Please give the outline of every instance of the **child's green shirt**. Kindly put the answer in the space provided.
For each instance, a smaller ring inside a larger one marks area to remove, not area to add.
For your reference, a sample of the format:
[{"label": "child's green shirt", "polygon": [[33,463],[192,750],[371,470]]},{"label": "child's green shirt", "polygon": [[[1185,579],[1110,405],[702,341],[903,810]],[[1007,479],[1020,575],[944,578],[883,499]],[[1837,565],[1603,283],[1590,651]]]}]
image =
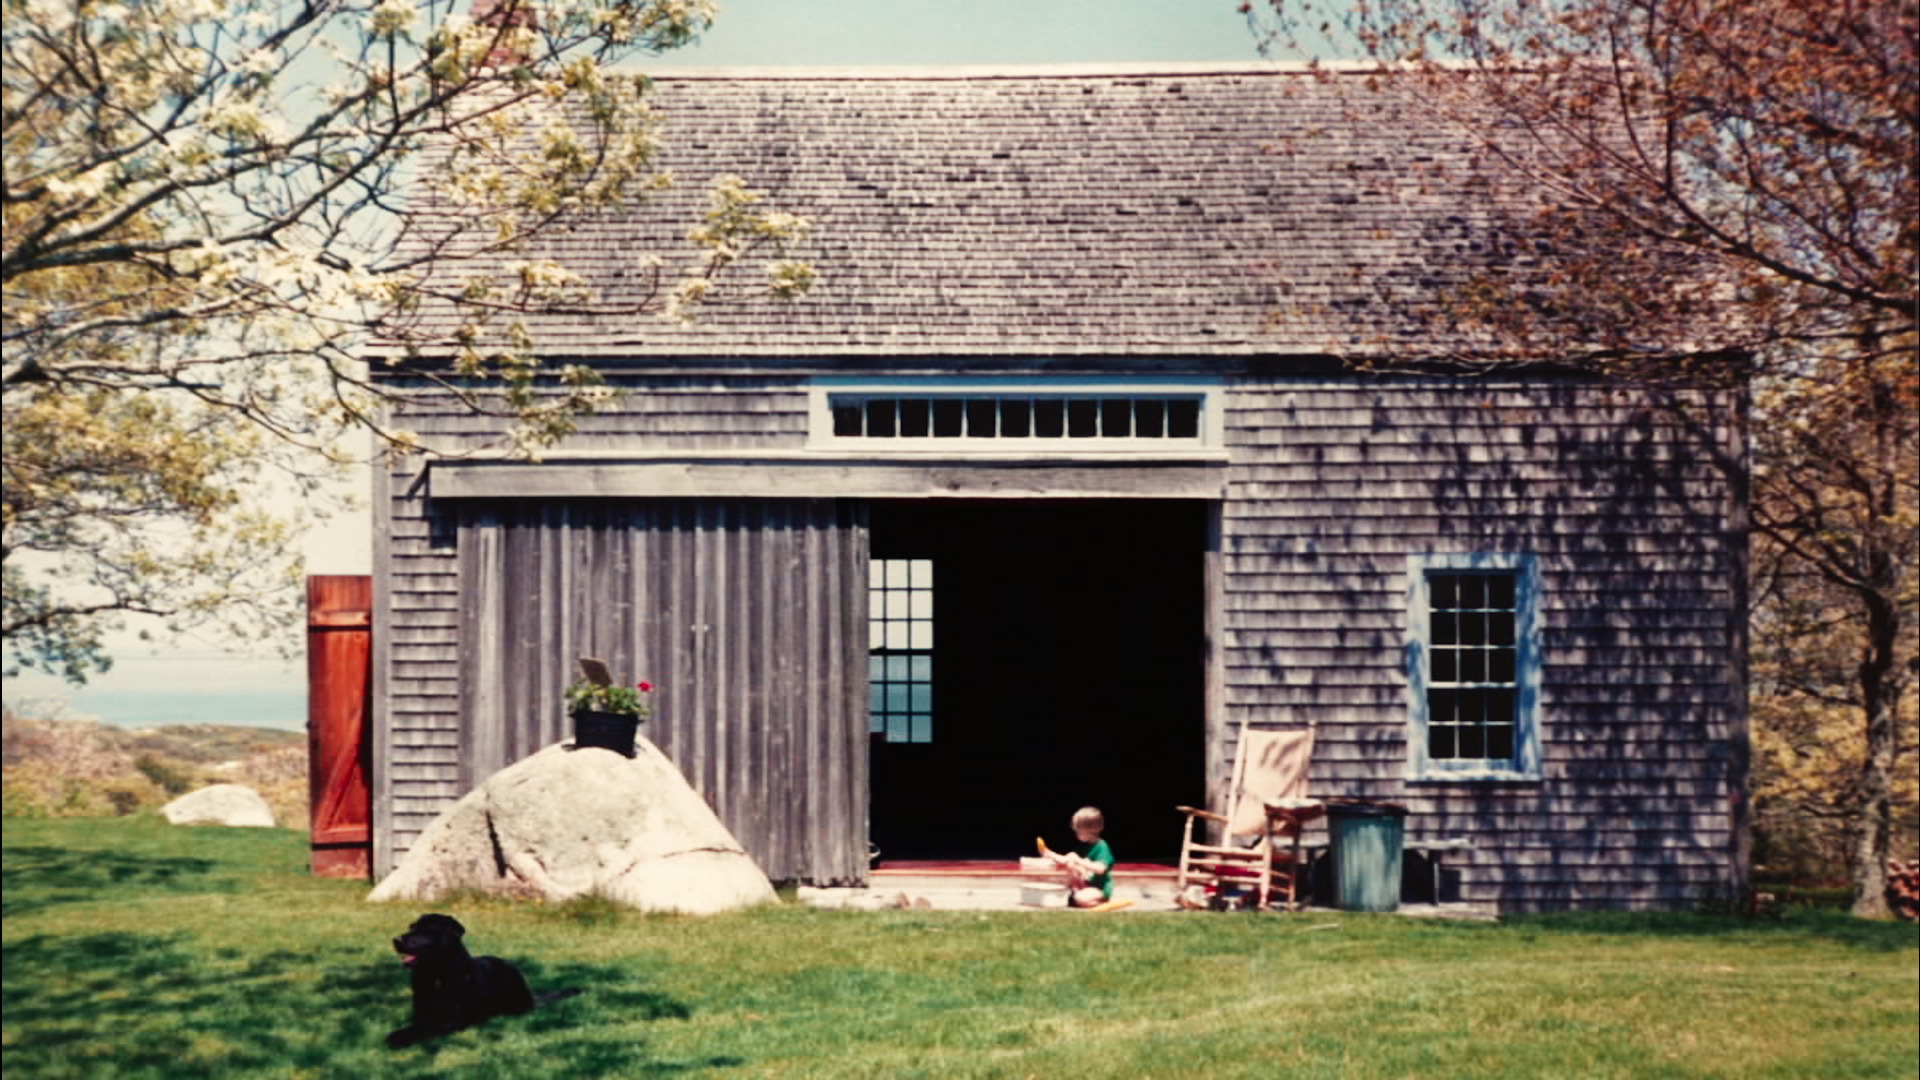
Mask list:
[{"label": "child's green shirt", "polygon": [[1105,865],[1107,870],[1090,878],[1087,885],[1101,889],[1104,898],[1110,900],[1114,890],[1114,884],[1112,871],[1115,864],[1111,849],[1103,838],[1095,841],[1081,853],[1084,858]]}]

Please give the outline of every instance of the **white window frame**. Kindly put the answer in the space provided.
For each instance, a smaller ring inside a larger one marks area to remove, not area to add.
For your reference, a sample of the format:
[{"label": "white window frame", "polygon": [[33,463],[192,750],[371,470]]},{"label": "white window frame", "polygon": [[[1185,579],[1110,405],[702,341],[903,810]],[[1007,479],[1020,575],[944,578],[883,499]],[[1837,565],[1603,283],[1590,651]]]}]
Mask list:
[{"label": "white window frame", "polygon": [[[1541,691],[1543,664],[1541,641],[1541,597],[1537,556],[1518,553],[1448,553],[1409,555],[1407,563],[1407,604],[1406,661],[1409,695],[1407,779],[1411,782],[1538,781],[1542,778],[1541,743]],[[1509,758],[1439,759],[1429,757],[1429,656],[1431,626],[1430,573],[1508,571],[1515,577],[1515,724],[1513,756]]]},{"label": "white window frame", "polygon": [[[903,454],[1026,455],[1043,452],[1049,456],[1100,455],[1133,455],[1163,458],[1195,454],[1219,455],[1223,446],[1222,384],[1219,380],[1179,376],[1030,376],[993,377],[943,376],[912,377],[824,376],[810,380],[808,449],[844,454],[853,449],[867,455]],[[948,399],[1014,398],[1051,399],[1192,397],[1199,405],[1198,432],[1195,437],[1094,437],[836,436],[832,408],[835,398],[853,397]]]},{"label": "white window frame", "polygon": [[[934,653],[933,609],[935,590],[934,561],[927,558],[871,558],[869,564],[869,735],[882,736],[887,743],[931,744],[934,740],[932,696]],[[874,678],[876,660],[884,668],[896,660],[910,669],[920,659],[924,677]],[[891,708],[885,694],[894,689],[906,697],[905,708]],[[905,580],[893,581],[893,573],[905,574]]]}]

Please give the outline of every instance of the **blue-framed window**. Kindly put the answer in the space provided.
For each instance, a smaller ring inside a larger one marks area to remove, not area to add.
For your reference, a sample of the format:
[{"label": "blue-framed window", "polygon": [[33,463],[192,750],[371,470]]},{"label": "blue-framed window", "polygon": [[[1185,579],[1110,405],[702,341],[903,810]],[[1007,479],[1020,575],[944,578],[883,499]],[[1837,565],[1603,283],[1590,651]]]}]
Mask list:
[{"label": "blue-framed window", "polygon": [[1409,780],[1445,781],[1480,780],[1535,780],[1540,778],[1540,687],[1542,666],[1537,559],[1529,554],[1413,554],[1408,561]]}]

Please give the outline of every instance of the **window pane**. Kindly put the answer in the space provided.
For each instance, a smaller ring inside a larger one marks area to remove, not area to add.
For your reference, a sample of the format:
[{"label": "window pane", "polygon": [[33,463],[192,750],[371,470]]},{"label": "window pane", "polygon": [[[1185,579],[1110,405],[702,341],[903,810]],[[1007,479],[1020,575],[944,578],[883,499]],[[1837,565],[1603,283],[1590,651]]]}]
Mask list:
[{"label": "window pane", "polygon": [[912,679],[911,664],[914,658],[904,655],[890,655],[886,658],[886,677],[888,681],[897,682],[906,682]]},{"label": "window pane", "polygon": [[1429,577],[1430,599],[1430,607],[1435,611],[1457,607],[1458,584],[1456,575],[1448,574],[1434,574]]},{"label": "window pane", "polygon": [[932,657],[924,655],[914,655],[910,657],[909,678],[914,681],[923,682],[930,682],[932,677],[931,664]]},{"label": "window pane", "polygon": [[904,714],[887,716],[887,741],[891,743],[903,743],[911,741],[911,722],[910,717]]},{"label": "window pane", "polygon": [[933,645],[933,627],[931,623],[921,622],[902,625],[911,627],[911,632],[904,647],[914,649],[931,649]]},{"label": "window pane", "polygon": [[1033,436],[1044,438],[1059,438],[1065,434],[1065,403],[1061,401],[1041,399],[1033,401]]},{"label": "window pane", "polygon": [[1433,648],[1431,652],[1431,680],[1440,683],[1451,683],[1459,681],[1456,650],[1448,648]]},{"label": "window pane", "polygon": [[929,743],[933,741],[933,720],[931,715],[916,715],[913,722],[914,740],[921,743]]},{"label": "window pane", "polygon": [[1429,711],[1431,722],[1437,725],[1446,725],[1457,721],[1458,692],[1451,690],[1437,690],[1429,692]]},{"label": "window pane", "polygon": [[1459,705],[1459,719],[1462,725],[1476,726],[1484,720],[1485,692],[1477,689],[1460,690],[1458,701]]},{"label": "window pane", "polygon": [[1428,755],[1435,759],[1451,759],[1457,756],[1457,747],[1455,735],[1456,729],[1452,724],[1430,724],[1428,731]]},{"label": "window pane", "polygon": [[1103,402],[1101,408],[1101,436],[1107,438],[1129,437],[1132,432],[1132,402],[1128,399],[1110,399]]},{"label": "window pane", "polygon": [[903,399],[900,403],[900,437],[926,437],[929,433],[931,411],[927,399]]},{"label": "window pane", "polygon": [[882,624],[884,628],[884,648],[901,650],[912,648],[911,639],[909,632],[909,623],[898,621],[888,621]]},{"label": "window pane", "polygon": [[1478,683],[1487,681],[1487,672],[1486,655],[1483,651],[1475,649],[1462,649],[1460,656],[1460,666],[1459,681],[1465,683]]},{"label": "window pane", "polygon": [[1487,681],[1498,683],[1513,683],[1516,677],[1516,659],[1514,651],[1505,649],[1489,653],[1489,668]]},{"label": "window pane", "polygon": [[863,411],[858,405],[836,405],[831,408],[834,435],[838,437],[859,436],[863,434]]},{"label": "window pane", "polygon": [[1486,729],[1486,757],[1496,759],[1508,759],[1514,757],[1514,726],[1510,724],[1491,724]]},{"label": "window pane", "polygon": [[996,421],[998,413],[995,401],[988,399],[968,400],[966,407],[966,435],[975,438],[996,436]]},{"label": "window pane", "polygon": [[889,399],[880,399],[867,402],[867,433],[875,437],[893,437],[896,433],[896,413],[894,400]]},{"label": "window pane", "polygon": [[1517,693],[1510,689],[1490,689],[1485,691],[1486,705],[1485,716],[1488,721],[1494,723],[1513,723],[1516,718]]},{"label": "window pane", "polygon": [[1458,728],[1458,742],[1457,757],[1464,759],[1478,759],[1486,757],[1483,729],[1477,725],[1463,725]]},{"label": "window pane", "polygon": [[1169,437],[1180,438],[1198,438],[1200,402],[1192,400],[1176,400],[1169,402],[1167,424]]},{"label": "window pane", "polygon": [[909,696],[910,708],[913,712],[923,714],[931,712],[931,688],[928,684],[917,683],[910,686],[911,692]]},{"label": "window pane", "polygon": [[1487,606],[1491,608],[1516,609],[1516,587],[1515,578],[1510,575],[1501,575],[1488,580],[1488,589]]},{"label": "window pane", "polygon": [[1430,618],[1430,636],[1432,644],[1439,646],[1449,646],[1457,644],[1459,640],[1457,627],[1458,615],[1452,612],[1435,611]]},{"label": "window pane", "polygon": [[932,432],[935,437],[952,438],[962,435],[964,403],[958,400],[947,399],[933,401],[933,421]]},{"label": "window pane", "polygon": [[1098,435],[1098,402],[1081,398],[1067,402],[1068,424],[1068,435],[1074,438],[1089,438]]},{"label": "window pane", "polygon": [[1009,400],[1000,402],[1001,433],[1006,438],[1026,438],[1032,433],[1030,402],[1025,400]]},{"label": "window pane", "polygon": [[1463,575],[1459,580],[1460,595],[1459,606],[1463,609],[1478,609],[1486,607],[1486,598],[1485,577],[1481,575]]},{"label": "window pane", "polygon": [[904,566],[908,568],[909,576],[902,583],[918,589],[929,589],[933,587],[933,564],[931,560],[920,559],[903,562]]},{"label": "window pane", "polygon": [[1460,640],[1463,645],[1482,645],[1486,643],[1486,617],[1484,612],[1463,612],[1459,617]]},{"label": "window pane", "polygon": [[1495,611],[1488,614],[1488,640],[1492,645],[1510,646],[1515,643],[1515,617],[1512,611]]},{"label": "window pane", "polygon": [[1156,438],[1163,437],[1165,433],[1165,406],[1161,401],[1150,399],[1143,399],[1135,402],[1135,436],[1146,438]]}]

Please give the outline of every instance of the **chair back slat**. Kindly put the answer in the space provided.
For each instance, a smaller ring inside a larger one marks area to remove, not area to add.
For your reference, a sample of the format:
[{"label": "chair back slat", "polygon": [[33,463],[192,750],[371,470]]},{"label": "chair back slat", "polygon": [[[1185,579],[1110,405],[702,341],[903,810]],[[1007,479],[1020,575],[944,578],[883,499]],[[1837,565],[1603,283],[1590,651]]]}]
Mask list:
[{"label": "chair back slat", "polygon": [[1230,801],[1227,830],[1230,835],[1260,835],[1268,829],[1263,803],[1275,801],[1304,798],[1306,794],[1308,766],[1313,742],[1313,731],[1309,729],[1294,731],[1242,731]]}]

